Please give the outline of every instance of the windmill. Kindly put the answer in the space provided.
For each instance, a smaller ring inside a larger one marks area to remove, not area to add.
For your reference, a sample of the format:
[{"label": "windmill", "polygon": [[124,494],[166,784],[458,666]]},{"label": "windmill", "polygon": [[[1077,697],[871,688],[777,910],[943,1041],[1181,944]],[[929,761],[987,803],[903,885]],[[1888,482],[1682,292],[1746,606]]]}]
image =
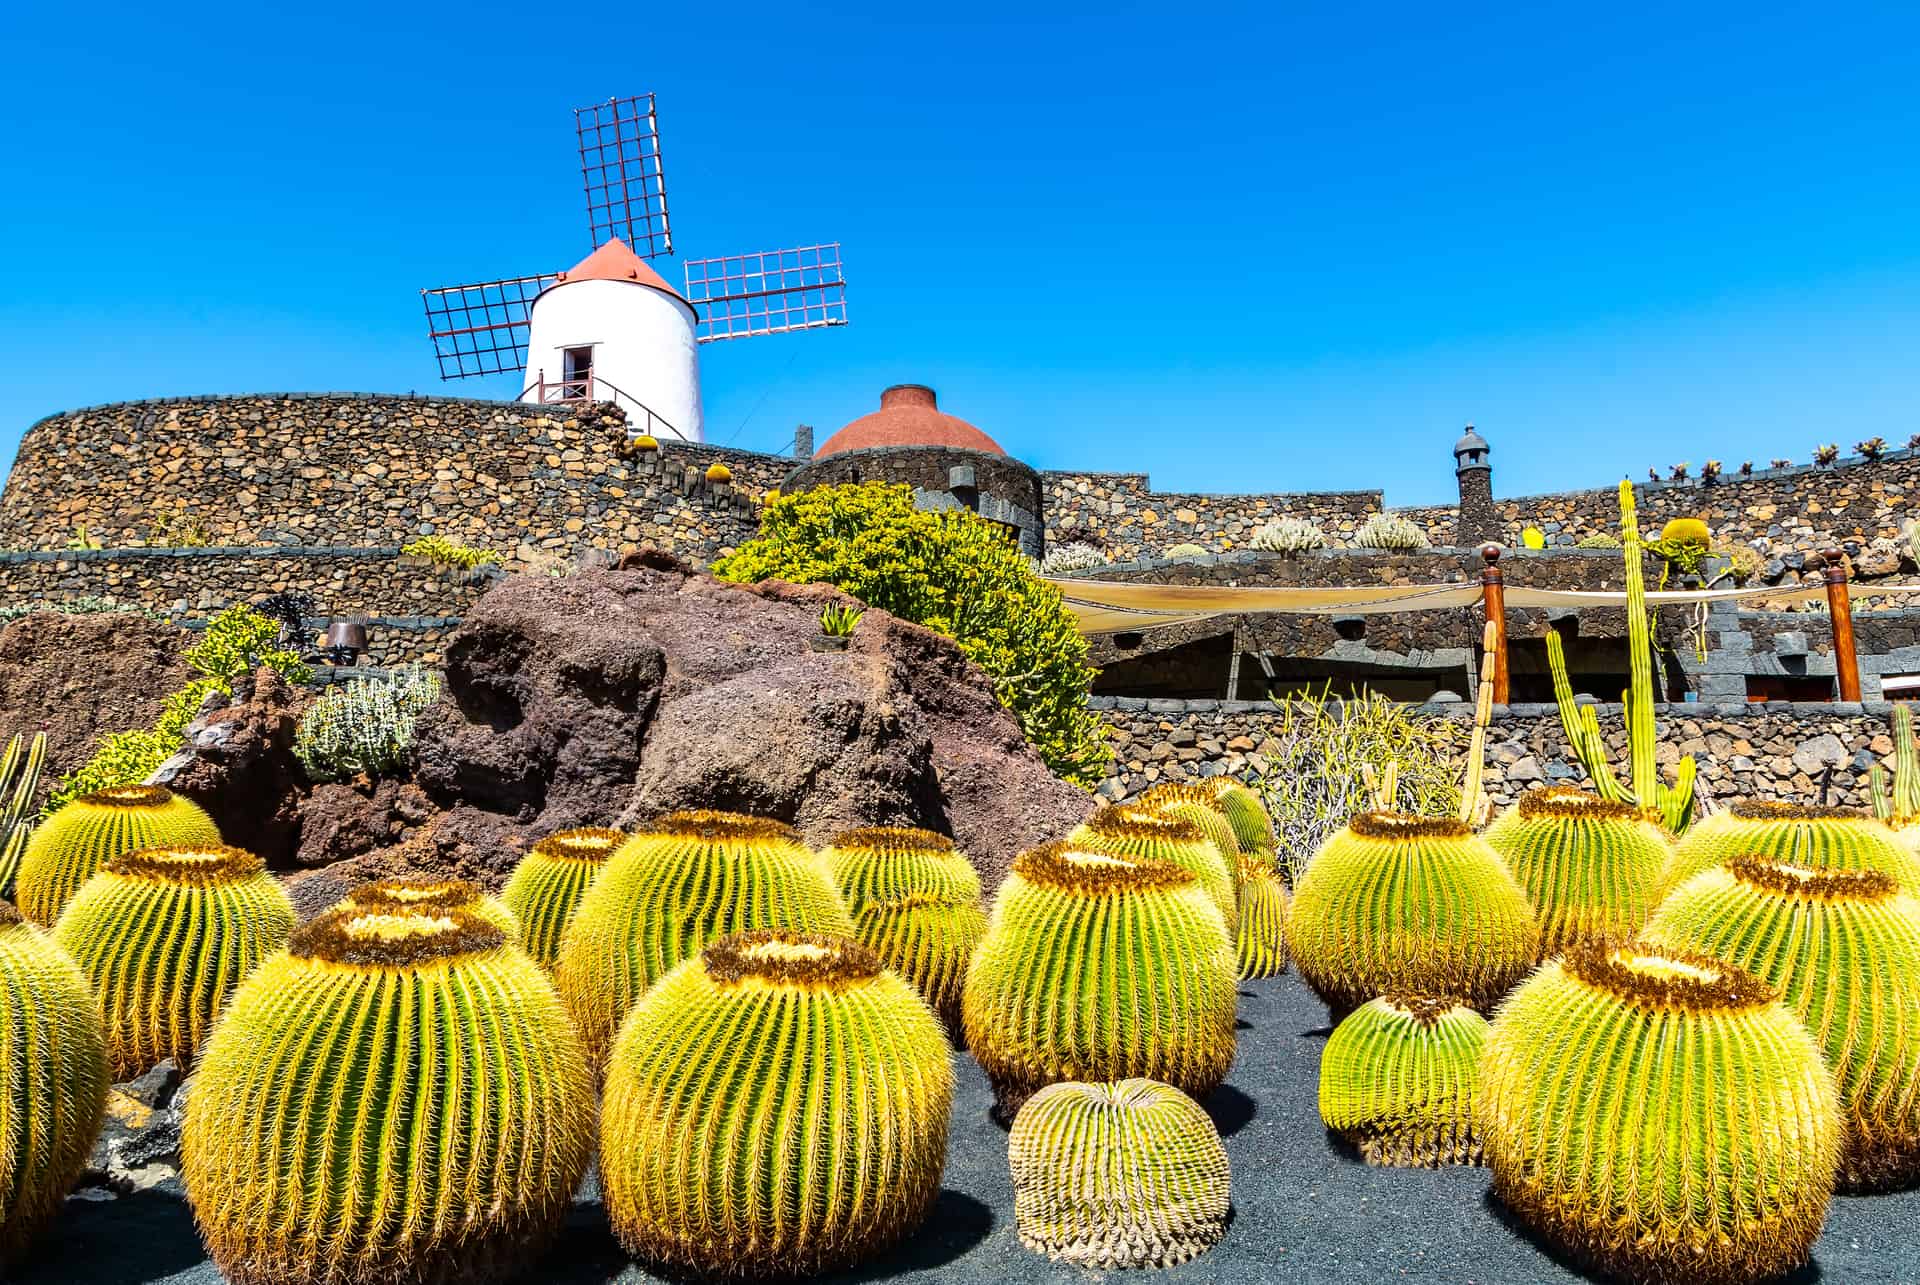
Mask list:
[{"label": "windmill", "polygon": [[590,400],[613,401],[627,412],[630,431],[697,442],[703,440],[697,349],[699,344],[846,324],[845,285],[838,242],[683,261],[684,289],[676,289],[646,261],[674,253],[654,97],[648,94],[576,108],[576,130],[593,247],[588,256],[568,270],[421,291],[442,380],[524,371],[521,402]]}]

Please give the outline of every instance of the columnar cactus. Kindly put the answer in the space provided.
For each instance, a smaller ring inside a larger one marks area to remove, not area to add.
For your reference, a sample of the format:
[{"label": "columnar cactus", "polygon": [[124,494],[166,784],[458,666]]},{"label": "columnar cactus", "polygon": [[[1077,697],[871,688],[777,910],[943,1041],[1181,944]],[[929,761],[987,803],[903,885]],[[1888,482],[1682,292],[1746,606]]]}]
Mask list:
[{"label": "columnar cactus", "polygon": [[520,922],[519,943],[541,967],[551,970],[557,961],[561,940],[585,895],[615,850],[627,839],[626,833],[615,829],[591,827],[561,831],[534,844],[518,864],[501,893],[501,900]]},{"label": "columnar cactus", "polygon": [[1169,781],[1154,786],[1132,800],[1133,806],[1187,820],[1199,828],[1220,854],[1223,863],[1237,874],[1240,849],[1238,838],[1221,804],[1211,789],[1197,782]]},{"label": "columnar cactus", "polygon": [[1230,1205],[1231,1175],[1227,1153],[1209,1116],[1189,1095],[1151,1079],[1131,1078],[1111,1083],[1061,1082],[1042,1088],[1021,1109],[1011,1128],[1007,1148],[1015,1193],[1016,1225],[1023,1245],[1052,1259],[1091,1269],[1174,1266],[1204,1253],[1223,1236]]},{"label": "columnar cactus", "polygon": [[856,939],[909,981],[952,1031],[959,1031],[961,994],[969,961],[986,930],[986,914],[980,905],[981,885],[977,872],[948,838],[924,830],[871,826],[841,834],[823,854],[854,920]]},{"label": "columnar cactus", "polygon": [[1296,885],[1287,923],[1289,949],[1302,978],[1340,1016],[1379,994],[1407,992],[1450,997],[1487,1009],[1535,965],[1540,932],[1526,895],[1497,854],[1464,823],[1451,818],[1418,817],[1395,813],[1364,813],[1326,841],[1310,859]]},{"label": "columnar cactus", "polygon": [[602,1065],[621,1021],[642,993],[674,966],[719,937],[759,927],[852,935],[855,926],[824,868],[790,827],[775,821],[703,809],[671,814],[635,834],[617,851],[588,892],[562,942],[554,979],[596,1066]]},{"label": "columnar cactus", "polygon": [[1229,775],[1210,778],[1208,783],[1234,831],[1242,853],[1271,852],[1278,846],[1272,819],[1257,794]]},{"label": "columnar cactus", "polygon": [[1878,871],[1826,872],[1765,858],[1741,856],[1690,879],[1663,902],[1643,936],[1647,943],[1717,956],[1748,970],[1782,993],[1784,1004],[1807,1025],[1835,1073],[1848,1132],[1839,1181],[1849,1191],[1880,1191],[1920,1181],[1920,901],[1900,891],[1890,876]]},{"label": "columnar cactus", "polygon": [[1270,859],[1264,855],[1242,854],[1239,858],[1239,922],[1236,944],[1242,980],[1278,976],[1286,971],[1288,956],[1285,932],[1288,902],[1286,889]]},{"label": "columnar cactus", "polygon": [[1920,896],[1920,857],[1901,843],[1888,826],[1863,811],[1755,800],[1737,802],[1696,825],[1678,843],[1664,883],[1663,893],[1671,891],[1702,871],[1740,855],[1760,855],[1825,871],[1878,870],[1891,875],[1906,892]]},{"label": "columnar cactus", "polygon": [[110,1062],[115,1080],[133,1079],[167,1058],[189,1067],[230,995],[264,960],[285,945],[297,919],[289,897],[256,855],[236,848],[214,845],[142,849],[112,857],[67,905],[53,936],[89,979],[103,1016]]},{"label": "columnar cactus", "polygon": [[485,893],[479,885],[467,880],[434,878],[429,876],[401,876],[363,883],[353,888],[338,905],[365,910],[432,913],[447,910],[465,910],[498,927],[512,940],[518,940],[519,920],[500,900]]},{"label": "columnar cactus", "polygon": [[922,999],[871,952],[843,936],[759,929],[722,938],[671,971],[645,994],[619,1032],[609,1066],[601,1129],[601,1185],[610,1222],[628,1252],[670,1270],[716,1275],[812,1275],[851,1265],[900,1239],[924,1219],[937,1195],[944,1163],[953,1080],[945,1033]]},{"label": "columnar cactus", "polygon": [[1481,1150],[1474,1113],[1488,1023],[1480,1014],[1447,998],[1397,994],[1373,998],[1344,1019],[1329,1037],[1321,1058],[1318,1105],[1325,1125],[1355,1147],[1369,1164],[1415,1167],[1478,1163]]},{"label": "columnar cactus", "polygon": [[1086,822],[1071,833],[1067,841],[1079,849],[1168,862],[1188,871],[1219,909],[1230,937],[1237,929],[1237,893],[1234,868],[1199,826],[1186,819],[1130,804],[1099,808]]},{"label": "columnar cactus", "polygon": [[1808,1257],[1832,1195],[1843,1130],[1834,1083],[1811,1036],[1761,980],[1725,961],[1664,949],[1585,943],[1543,966],[1507,1000],[1494,1021],[1482,1061],[1480,1123],[1484,1153],[1499,1198],[1549,1240],[1609,1273],[1632,1281],[1750,1282],[1790,1270]]},{"label": "columnar cactus", "polygon": [[360,909],[340,905],[295,931],[287,950],[269,959],[237,992],[206,1046],[189,1086],[182,1131],[183,1177],[204,1240],[219,1270],[236,1285],[359,1285],[376,1280],[426,1285],[506,1278],[557,1229],[584,1172],[593,1139],[593,1084],[581,1046],[547,977],[496,925],[465,909]]},{"label": "columnar cactus", "polygon": [[93,997],[81,972],[47,935],[21,919],[11,904],[0,900],[0,1277],[58,1210],[85,1167],[101,1125],[111,1077]]},{"label": "columnar cactus", "polygon": [[1542,926],[1541,956],[1548,956],[1577,941],[1632,936],[1652,913],[1673,850],[1663,823],[1644,810],[1605,800],[1569,785],[1530,790],[1483,833],[1485,840],[1502,858],[1530,898]]},{"label": "columnar cactus", "polygon": [[41,927],[52,927],[70,898],[111,857],[143,848],[217,845],[222,840],[212,820],[198,805],[159,786],[136,785],[110,788],[76,799],[47,818],[30,836],[17,878],[18,912]]},{"label": "columnar cactus", "polygon": [[1127,857],[1054,844],[1019,855],[998,894],[987,931],[968,972],[962,1004],[966,1041],[995,1089],[1002,1114],[1011,1113],[1041,1086],[1063,1080],[1111,1080],[1145,1075],[1204,1098],[1225,1078],[1235,1052],[1236,959],[1217,908],[1188,871],[1167,861]]}]

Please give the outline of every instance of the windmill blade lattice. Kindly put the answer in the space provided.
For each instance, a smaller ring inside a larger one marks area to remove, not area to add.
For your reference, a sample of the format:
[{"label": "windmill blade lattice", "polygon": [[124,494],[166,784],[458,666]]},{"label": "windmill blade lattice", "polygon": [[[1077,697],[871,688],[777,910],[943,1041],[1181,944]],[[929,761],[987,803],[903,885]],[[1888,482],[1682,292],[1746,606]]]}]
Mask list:
[{"label": "windmill blade lattice", "polygon": [[696,335],[700,343],[847,324],[844,272],[838,242],[759,253],[685,261],[686,296],[698,316]]},{"label": "windmill blade lattice", "polygon": [[421,291],[441,378],[447,380],[523,370],[526,362],[530,305],[539,292],[559,277],[551,273]]},{"label": "windmill blade lattice", "polygon": [[650,93],[576,109],[576,126],[592,243],[595,249],[617,235],[643,259],[672,253],[673,249],[654,95]]}]

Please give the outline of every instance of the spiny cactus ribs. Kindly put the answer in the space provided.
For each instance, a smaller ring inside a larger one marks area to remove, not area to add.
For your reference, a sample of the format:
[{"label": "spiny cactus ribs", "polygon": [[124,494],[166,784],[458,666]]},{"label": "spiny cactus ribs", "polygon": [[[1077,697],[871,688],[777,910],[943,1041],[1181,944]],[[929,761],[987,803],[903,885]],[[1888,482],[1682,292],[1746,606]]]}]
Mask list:
[{"label": "spiny cactus ribs", "polygon": [[1668,897],[1644,932],[1647,943],[1713,955],[1747,969],[1778,990],[1820,1045],[1837,1079],[1847,1134],[1840,1175],[1842,1189],[1858,1192],[1890,1190],[1920,1181],[1920,902],[1900,891],[1892,877],[1880,871],[1824,871],[1762,857],[1742,856],[1697,875]]},{"label": "spiny cactus ribs", "polygon": [[432,1285],[509,1277],[557,1229],[586,1166],[593,1130],[592,1082],[580,1044],[546,976],[493,924],[469,909],[340,906],[304,926],[240,988],[203,1052],[189,1092],[182,1130],[183,1178],[208,1250],[222,1273],[237,1285],[359,1285],[376,1280]]},{"label": "spiny cactus ribs", "polygon": [[414,912],[429,913],[450,910],[465,910],[499,928],[511,939],[518,937],[519,927],[517,919],[503,903],[487,894],[475,883],[465,880],[412,876],[379,880],[356,886],[340,904],[345,907],[401,913]]},{"label": "spiny cactus ribs", "polygon": [[1702,871],[1740,855],[1761,855],[1822,870],[1878,870],[1890,875],[1908,892],[1920,896],[1920,857],[1903,845],[1891,829],[1864,811],[1755,800],[1739,802],[1695,825],[1679,842],[1663,886],[1663,895]]},{"label": "spiny cactus ribs", "polygon": [[1262,854],[1242,854],[1239,858],[1239,894],[1240,920],[1236,943],[1242,980],[1278,976],[1286,971],[1288,959],[1285,926],[1289,901],[1285,888],[1269,857]]},{"label": "spiny cactus ribs", "polygon": [[854,918],[855,937],[915,987],[953,1033],[960,1031],[960,1002],[967,966],[986,928],[986,914],[980,906],[981,883],[970,862],[943,836],[925,830],[893,827],[869,827],[839,834],[823,855]]},{"label": "spiny cactus ribs", "polygon": [[601,1132],[601,1183],[609,1218],[629,1253],[670,1269],[717,1275],[811,1275],[850,1265],[898,1241],[924,1219],[939,1191],[953,1082],[945,1033],[921,998],[868,949],[841,935],[759,929],[722,938],[671,971],[646,993],[620,1031],[609,1066]]},{"label": "spiny cactus ribs", "polygon": [[1158,1079],[1202,1098],[1221,1083],[1233,1061],[1237,961],[1216,907],[1184,868],[1146,857],[1131,858],[1055,844],[1020,855],[996,900],[987,932],[967,973],[962,1016],[968,1045],[992,1083],[1004,1117],[1045,1084],[1065,1080]]},{"label": "spiny cactus ribs", "polygon": [[1209,1116],[1191,1097],[1167,1085],[1139,1077],[1111,1083],[1060,1082],[1041,1089],[1022,1107],[1009,1132],[1008,1155],[1015,1191],[1015,1216],[1022,1244],[1048,1258],[1092,1269],[1175,1266],[1205,1252],[1224,1235],[1230,1203],[1231,1176],[1227,1153]]},{"label": "spiny cactus ribs", "polygon": [[1480,1121],[1484,1151],[1499,1198],[1552,1242],[1608,1273],[1629,1280],[1697,1284],[1768,1279],[1805,1261],[1825,1219],[1839,1156],[1842,1120],[1832,1078],[1811,1036],[1763,981],[1723,960],[1664,948],[1587,942],[1543,966],[1504,1003],[1489,1033],[1482,1064]]},{"label": "spiny cactus ribs", "polygon": [[133,1079],[169,1057],[189,1068],[225,1002],[261,962],[284,945],[297,920],[289,897],[255,854],[224,845],[143,849],[112,857],[69,903],[54,933],[55,942],[79,965],[95,992],[104,1021],[110,1062],[116,1080]]},{"label": "spiny cactus ribs", "polygon": [[562,831],[534,844],[516,867],[499,898],[520,922],[519,943],[536,962],[550,971],[555,965],[566,928],[570,925],[584,896],[613,854],[628,838],[624,832],[610,828],[588,827]]},{"label": "spiny cactus ribs", "polygon": [[620,1024],[642,993],[673,967],[719,937],[760,927],[853,935],[854,925],[826,870],[790,827],[775,821],[724,812],[701,810],[671,814],[635,834],[616,852],[586,894],[562,942],[554,979],[596,1066],[603,1064]]},{"label": "spiny cactus ribs", "polygon": [[1477,1012],[1441,997],[1402,994],[1372,999],[1343,1020],[1328,1039],[1320,1061],[1319,1108],[1325,1125],[1357,1149],[1369,1164],[1416,1167],[1478,1163],[1481,1148],[1474,1113],[1479,1081],[1479,1064],[1489,1025]]},{"label": "spiny cactus ribs", "polygon": [[1538,927],[1528,898],[1498,855],[1465,824],[1451,818],[1416,817],[1397,813],[1364,813],[1328,839],[1309,861],[1296,886],[1288,918],[1288,945],[1301,976],[1339,1017],[1381,993],[1404,992],[1451,996],[1486,1010],[1531,969],[1538,958]]},{"label": "spiny cactus ribs", "polygon": [[1662,822],[1645,810],[1605,800],[1574,787],[1559,786],[1529,791],[1485,832],[1486,842],[1501,856],[1532,901],[1541,923],[1541,957],[1549,956],[1578,941],[1631,936],[1651,914],[1673,851]]},{"label": "spiny cactus ribs", "polygon": [[1067,841],[1083,849],[1170,863],[1188,871],[1219,909],[1230,937],[1237,929],[1237,893],[1234,869],[1200,827],[1187,819],[1133,805],[1102,807],[1070,835]]},{"label": "spiny cactus ribs", "polygon": [[58,1210],[85,1167],[101,1125],[110,1081],[105,1045],[86,978],[43,932],[23,921],[11,904],[0,900],[0,1277]]},{"label": "spiny cactus ribs", "polygon": [[52,927],[74,893],[111,857],[142,848],[220,844],[222,839],[212,820],[198,805],[159,786],[136,785],[110,788],[72,801],[42,823],[30,837],[17,879],[18,909],[25,918],[43,927]]}]

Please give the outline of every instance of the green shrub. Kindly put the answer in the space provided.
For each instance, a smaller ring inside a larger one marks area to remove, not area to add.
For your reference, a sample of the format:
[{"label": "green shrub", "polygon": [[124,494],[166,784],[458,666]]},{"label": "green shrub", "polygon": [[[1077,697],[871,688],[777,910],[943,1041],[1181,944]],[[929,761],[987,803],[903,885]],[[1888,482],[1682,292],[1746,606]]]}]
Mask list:
[{"label": "green shrub", "polygon": [[1107,565],[1110,560],[1102,550],[1093,544],[1082,542],[1066,542],[1048,550],[1045,557],[1038,564],[1039,574],[1050,576],[1090,570]]},{"label": "green shrub", "polygon": [[346,779],[362,774],[377,774],[400,766],[412,745],[416,719],[440,694],[438,675],[417,666],[406,666],[383,678],[362,678],[330,690],[303,714],[295,734],[294,753],[309,778],[317,782]]},{"label": "green shrub", "polygon": [[1015,715],[1028,741],[1056,773],[1088,787],[1100,778],[1110,754],[1085,700],[1094,672],[1086,665],[1087,645],[1058,591],[1035,577],[1019,548],[996,525],[966,511],[927,512],[916,509],[908,486],[868,484],[825,487],[774,500],[763,509],[761,535],[713,566],[721,579],[750,583],[775,578],[797,583],[828,582],[874,607],[946,634],[993,679],[998,699]]},{"label": "green shrub", "polygon": [[1261,551],[1294,551],[1326,548],[1329,542],[1323,531],[1311,521],[1291,516],[1284,516],[1259,528],[1246,543],[1250,549]]},{"label": "green shrub", "polygon": [[470,570],[480,566],[500,562],[502,556],[496,551],[464,545],[438,535],[428,535],[402,546],[402,555],[427,558],[439,566]]},{"label": "green shrub", "polygon": [[1354,547],[1397,550],[1415,550],[1429,548],[1431,543],[1425,531],[1412,521],[1401,516],[1382,512],[1370,515],[1355,533],[1352,542]]}]

